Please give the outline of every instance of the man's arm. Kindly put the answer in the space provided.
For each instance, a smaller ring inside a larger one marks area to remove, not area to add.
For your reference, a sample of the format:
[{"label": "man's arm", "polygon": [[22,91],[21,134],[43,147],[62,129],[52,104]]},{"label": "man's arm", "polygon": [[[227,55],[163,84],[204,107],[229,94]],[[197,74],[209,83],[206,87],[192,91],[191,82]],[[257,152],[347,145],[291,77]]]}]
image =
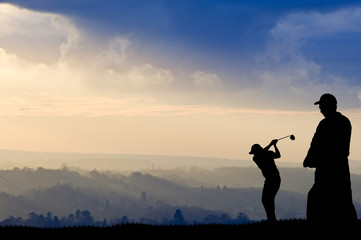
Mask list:
[{"label": "man's arm", "polygon": [[280,158],[281,156],[280,152],[277,146],[276,145],[278,141],[279,140],[275,139],[273,140],[272,140],[270,144],[263,149],[267,151],[268,151],[271,146],[274,146],[275,152],[274,158]]},{"label": "man's arm", "polygon": [[277,159],[277,158],[281,158],[281,155],[279,150],[276,144],[278,143],[276,141],[273,145],[275,150],[275,154],[274,158]]},{"label": "man's arm", "polygon": [[312,165],[312,161],[310,156],[307,154],[303,162],[303,166],[304,168],[308,167],[311,168],[316,167]]},{"label": "man's arm", "polygon": [[317,165],[317,161],[319,158],[320,151],[319,148],[321,141],[321,131],[323,128],[323,121],[321,121],[317,127],[313,137],[311,141],[310,147],[305,158],[303,162],[303,167],[315,168]]}]

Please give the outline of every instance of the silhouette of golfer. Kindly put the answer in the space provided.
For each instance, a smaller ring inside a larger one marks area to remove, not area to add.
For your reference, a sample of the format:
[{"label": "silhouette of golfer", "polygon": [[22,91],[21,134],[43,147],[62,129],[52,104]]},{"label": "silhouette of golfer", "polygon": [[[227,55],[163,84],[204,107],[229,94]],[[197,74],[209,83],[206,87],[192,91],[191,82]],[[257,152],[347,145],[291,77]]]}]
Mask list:
[{"label": "silhouette of golfer", "polygon": [[349,222],[357,219],[356,212],[352,200],[352,195],[349,166],[348,160],[351,134],[351,124],[348,118],[337,112],[337,100],[332,94],[326,93],[321,96],[319,101],[313,103],[319,106],[320,111],[325,118],[321,120],[312,139],[307,155],[304,160],[303,167],[316,168],[314,183],[308,194],[307,201],[307,219],[314,222],[323,222],[327,221],[338,222]]},{"label": "silhouette of golfer", "polygon": [[[251,148],[249,154],[253,154],[253,160],[261,170],[265,180],[262,193],[262,203],[265,209],[267,217],[268,222],[276,222],[275,207],[275,198],[278,191],[280,187],[281,179],[277,168],[274,160],[281,157],[278,147],[276,145],[278,141],[277,139],[272,140],[270,144],[263,149],[259,144],[254,144]],[[274,146],[275,152],[269,150],[271,146]]]}]

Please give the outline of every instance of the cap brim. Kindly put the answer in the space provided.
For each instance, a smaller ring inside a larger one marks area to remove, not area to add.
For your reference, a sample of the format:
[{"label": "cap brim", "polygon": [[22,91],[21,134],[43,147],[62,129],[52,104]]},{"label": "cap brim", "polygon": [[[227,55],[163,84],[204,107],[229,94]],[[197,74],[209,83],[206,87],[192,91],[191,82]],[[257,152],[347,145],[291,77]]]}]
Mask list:
[{"label": "cap brim", "polygon": [[318,101],[313,104],[315,105],[319,105],[320,103],[320,101]]},{"label": "cap brim", "polygon": [[250,150],[249,154],[253,154],[252,150],[251,152]]}]

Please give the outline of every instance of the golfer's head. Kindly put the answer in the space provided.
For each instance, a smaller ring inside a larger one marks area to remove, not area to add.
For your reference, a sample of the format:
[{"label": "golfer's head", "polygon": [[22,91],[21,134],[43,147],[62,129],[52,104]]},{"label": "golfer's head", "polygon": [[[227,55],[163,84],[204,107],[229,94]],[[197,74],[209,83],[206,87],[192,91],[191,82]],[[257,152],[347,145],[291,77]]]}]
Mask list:
[{"label": "golfer's head", "polygon": [[321,99],[313,104],[318,105],[319,105],[320,112],[326,117],[335,112],[336,112],[337,108],[337,101],[335,97],[331,94],[327,93],[325,94],[324,94],[319,98]]},{"label": "golfer's head", "polygon": [[252,144],[251,151],[250,150],[249,154],[253,154],[256,155],[262,151],[264,149],[258,144],[254,144],[253,146]]}]

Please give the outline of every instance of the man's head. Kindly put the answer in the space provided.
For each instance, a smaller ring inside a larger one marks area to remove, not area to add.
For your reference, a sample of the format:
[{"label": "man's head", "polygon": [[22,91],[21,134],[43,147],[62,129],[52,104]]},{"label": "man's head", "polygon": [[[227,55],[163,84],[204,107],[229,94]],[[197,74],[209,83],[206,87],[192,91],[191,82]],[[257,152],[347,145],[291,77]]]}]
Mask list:
[{"label": "man's head", "polygon": [[321,99],[313,104],[318,105],[321,112],[326,118],[336,112],[337,108],[337,101],[335,97],[332,94],[326,93],[327,94],[323,94],[320,98]]},{"label": "man's head", "polygon": [[250,150],[249,154],[253,154],[256,155],[261,152],[262,152],[263,148],[258,144],[254,144],[253,146],[252,144],[251,151]]}]

